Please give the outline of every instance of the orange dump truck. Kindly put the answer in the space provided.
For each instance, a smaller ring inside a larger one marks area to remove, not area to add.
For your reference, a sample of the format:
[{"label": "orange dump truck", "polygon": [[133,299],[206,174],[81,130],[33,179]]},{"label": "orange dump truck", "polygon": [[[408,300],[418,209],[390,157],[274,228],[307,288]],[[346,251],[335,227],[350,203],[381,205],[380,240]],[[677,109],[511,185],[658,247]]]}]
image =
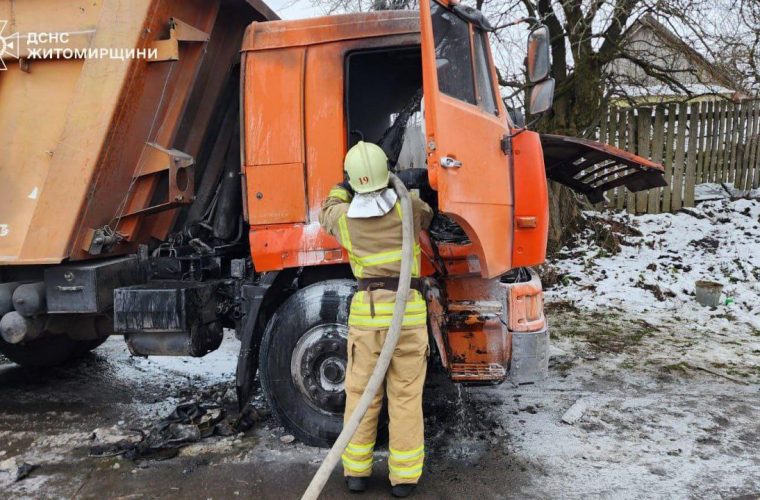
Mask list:
[{"label": "orange dump truck", "polygon": [[[449,0],[422,1],[419,12],[382,12],[282,22],[259,0],[152,0],[81,2],[72,0],[0,1],[3,67],[0,77],[0,353],[21,365],[44,366],[65,362],[94,348],[111,335],[123,335],[133,355],[203,356],[220,345],[224,328],[234,329],[241,343],[236,382],[242,405],[249,399],[257,372],[276,417],[303,441],[324,446],[336,437],[342,425],[348,306],[355,287],[344,250],[318,226],[317,213],[331,186],[343,179],[342,158],[359,137],[380,144],[391,158],[394,171],[437,211],[433,225],[422,237],[424,295],[429,304],[429,330],[435,359],[457,383],[533,382],[547,376],[548,336],[540,279],[530,267],[544,262],[548,227],[547,176],[600,202],[604,190],[623,185],[635,191],[663,184],[660,166],[599,143],[566,137],[540,136],[513,121],[500,96],[488,40],[489,23],[480,13]],[[528,71],[533,87],[530,108],[536,113],[549,108],[554,83],[548,76],[548,32],[536,25],[529,36]]]}]

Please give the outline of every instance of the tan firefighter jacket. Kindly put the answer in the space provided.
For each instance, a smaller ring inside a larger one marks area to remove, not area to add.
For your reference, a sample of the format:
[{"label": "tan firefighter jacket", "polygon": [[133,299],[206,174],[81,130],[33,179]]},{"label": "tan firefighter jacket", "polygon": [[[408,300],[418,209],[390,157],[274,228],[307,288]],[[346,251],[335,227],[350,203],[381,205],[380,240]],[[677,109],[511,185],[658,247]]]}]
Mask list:
[{"label": "tan firefighter jacket", "polygon": [[[336,186],[330,192],[322,207],[318,220],[326,231],[337,238],[348,254],[352,270],[356,278],[398,277],[400,273],[402,238],[402,212],[398,200],[393,209],[383,216],[367,218],[348,218],[347,214],[352,195],[340,186]],[[352,301],[349,322],[350,326],[369,329],[389,327],[397,292],[388,290],[376,290],[371,292],[361,291],[356,293]],[[420,277],[421,255],[419,240],[420,231],[428,228],[433,216],[433,210],[415,195],[411,194],[413,211],[415,240],[414,247],[415,258],[412,270],[412,277]],[[414,327],[426,324],[426,304],[419,291],[411,290],[408,298],[403,327]],[[372,294],[375,315],[371,313],[368,293]]]}]

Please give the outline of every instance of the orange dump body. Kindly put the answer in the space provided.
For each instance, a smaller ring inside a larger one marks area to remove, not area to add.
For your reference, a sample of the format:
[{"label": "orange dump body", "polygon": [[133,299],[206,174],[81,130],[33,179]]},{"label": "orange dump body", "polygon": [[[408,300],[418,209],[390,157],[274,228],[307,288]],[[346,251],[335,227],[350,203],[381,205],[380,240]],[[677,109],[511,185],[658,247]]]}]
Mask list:
[{"label": "orange dump body", "polygon": [[[219,159],[211,155],[217,134],[223,137],[225,128],[218,115],[230,95],[235,103],[239,93],[229,91],[244,31],[249,22],[277,17],[260,0],[105,0],[90,3],[70,0],[0,1],[0,19],[8,20],[3,36],[18,34],[18,53],[3,56],[8,69],[0,72],[0,229],[0,264],[48,264],[134,252],[138,244],[164,240],[175,222],[178,210],[192,202],[205,168]],[[98,240],[118,232],[121,236],[102,248]],[[235,130],[236,114],[225,129]]]}]

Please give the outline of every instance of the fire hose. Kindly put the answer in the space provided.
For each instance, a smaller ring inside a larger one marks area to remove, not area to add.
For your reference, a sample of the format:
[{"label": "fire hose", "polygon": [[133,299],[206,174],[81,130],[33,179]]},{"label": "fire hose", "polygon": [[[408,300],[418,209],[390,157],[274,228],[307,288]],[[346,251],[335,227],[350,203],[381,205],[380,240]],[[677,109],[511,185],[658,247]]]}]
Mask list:
[{"label": "fire hose", "polygon": [[410,287],[413,260],[414,230],[412,206],[408,191],[401,180],[391,173],[390,177],[391,185],[399,196],[402,213],[402,257],[397,297],[394,307],[392,319],[386,338],[372,374],[354,411],[346,422],[340,434],[303,495],[301,500],[316,500],[320,494],[349,442],[367,411],[375,395],[383,383],[387,371],[400,336],[402,323]]}]

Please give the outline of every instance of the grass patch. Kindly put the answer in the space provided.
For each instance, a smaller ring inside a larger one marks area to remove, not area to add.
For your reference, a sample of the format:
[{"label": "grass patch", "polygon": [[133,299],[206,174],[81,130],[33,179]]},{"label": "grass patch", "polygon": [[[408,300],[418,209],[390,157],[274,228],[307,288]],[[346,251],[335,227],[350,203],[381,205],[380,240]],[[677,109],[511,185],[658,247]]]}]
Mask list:
[{"label": "grass patch", "polygon": [[620,353],[632,350],[646,338],[657,332],[658,328],[641,319],[635,320],[621,318],[619,315],[597,311],[587,312],[580,312],[573,308],[563,309],[561,306],[554,310],[554,318],[549,317],[552,325],[552,335],[559,337],[565,337],[578,339],[588,343],[598,352]]},{"label": "grass patch", "polygon": [[691,367],[687,362],[683,361],[681,362],[662,366],[660,369],[664,372],[670,374],[686,374]]}]

